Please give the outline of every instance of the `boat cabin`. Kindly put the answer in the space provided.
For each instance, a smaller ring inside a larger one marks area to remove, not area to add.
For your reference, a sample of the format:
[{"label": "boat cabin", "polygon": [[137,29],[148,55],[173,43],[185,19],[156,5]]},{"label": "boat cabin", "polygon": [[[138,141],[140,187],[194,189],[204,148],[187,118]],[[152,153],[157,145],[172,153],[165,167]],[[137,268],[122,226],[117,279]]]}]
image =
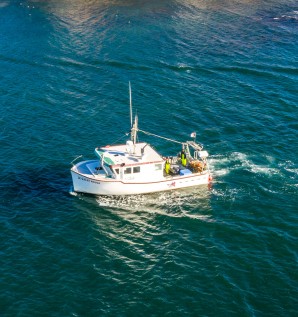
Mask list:
[{"label": "boat cabin", "polygon": [[163,177],[163,173],[165,161],[148,143],[134,143],[131,141],[127,141],[127,143],[123,145],[107,146],[95,149],[95,153],[100,159],[102,169],[105,174],[112,178],[124,180],[139,180],[145,176],[147,180],[155,180]]}]

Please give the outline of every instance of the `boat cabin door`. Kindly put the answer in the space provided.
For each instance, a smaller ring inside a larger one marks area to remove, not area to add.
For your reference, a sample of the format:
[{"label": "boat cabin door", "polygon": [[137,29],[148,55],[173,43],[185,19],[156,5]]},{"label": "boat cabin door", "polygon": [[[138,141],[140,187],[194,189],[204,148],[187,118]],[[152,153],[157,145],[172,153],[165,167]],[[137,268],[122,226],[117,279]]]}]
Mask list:
[{"label": "boat cabin door", "polygon": [[123,175],[124,171],[123,172],[124,168],[121,166],[119,169],[119,176],[121,180],[123,179]]}]

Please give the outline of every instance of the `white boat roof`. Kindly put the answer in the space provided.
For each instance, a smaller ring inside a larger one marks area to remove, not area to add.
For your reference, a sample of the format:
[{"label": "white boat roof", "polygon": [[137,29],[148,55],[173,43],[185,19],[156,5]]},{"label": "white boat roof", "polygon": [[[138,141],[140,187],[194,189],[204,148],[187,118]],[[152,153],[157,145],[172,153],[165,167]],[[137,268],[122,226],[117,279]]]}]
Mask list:
[{"label": "white boat roof", "polygon": [[103,147],[95,149],[95,153],[101,160],[104,155],[104,160],[106,164],[111,165],[115,167],[123,165],[128,166],[145,164],[154,163],[161,163],[165,160],[147,143],[138,143],[134,144],[130,141],[128,141],[127,144],[108,146]]}]

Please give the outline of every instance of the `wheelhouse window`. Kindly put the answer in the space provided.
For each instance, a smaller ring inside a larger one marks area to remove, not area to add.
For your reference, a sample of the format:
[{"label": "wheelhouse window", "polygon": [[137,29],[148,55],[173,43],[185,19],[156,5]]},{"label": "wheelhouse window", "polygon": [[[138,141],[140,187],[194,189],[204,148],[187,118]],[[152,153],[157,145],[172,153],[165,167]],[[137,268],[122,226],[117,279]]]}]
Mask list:
[{"label": "wheelhouse window", "polygon": [[131,174],[132,172],[132,171],[131,167],[129,167],[124,170],[124,174]]},{"label": "wheelhouse window", "polygon": [[137,167],[133,167],[133,173],[140,173],[140,166],[135,166]]},{"label": "wheelhouse window", "polygon": [[119,169],[117,168],[118,169],[114,169],[116,174],[119,174]]},{"label": "wheelhouse window", "polygon": [[163,170],[162,169],[162,164],[155,164],[155,171]]}]

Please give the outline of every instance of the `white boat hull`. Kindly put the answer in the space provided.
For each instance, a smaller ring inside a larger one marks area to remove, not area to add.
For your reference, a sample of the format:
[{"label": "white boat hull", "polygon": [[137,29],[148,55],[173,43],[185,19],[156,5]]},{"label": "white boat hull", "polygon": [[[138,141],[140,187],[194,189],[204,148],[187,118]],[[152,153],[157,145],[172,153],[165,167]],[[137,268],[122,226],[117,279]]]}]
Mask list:
[{"label": "white boat hull", "polygon": [[207,184],[210,182],[211,178],[210,173],[206,171],[202,173],[195,173],[188,175],[181,176],[181,175],[162,177],[164,178],[154,181],[146,182],[130,180],[128,181],[118,180],[110,178],[99,177],[96,175],[81,173],[74,166],[71,170],[71,172],[73,183],[74,191],[79,192],[98,195],[124,195],[143,194],[177,189]]}]

